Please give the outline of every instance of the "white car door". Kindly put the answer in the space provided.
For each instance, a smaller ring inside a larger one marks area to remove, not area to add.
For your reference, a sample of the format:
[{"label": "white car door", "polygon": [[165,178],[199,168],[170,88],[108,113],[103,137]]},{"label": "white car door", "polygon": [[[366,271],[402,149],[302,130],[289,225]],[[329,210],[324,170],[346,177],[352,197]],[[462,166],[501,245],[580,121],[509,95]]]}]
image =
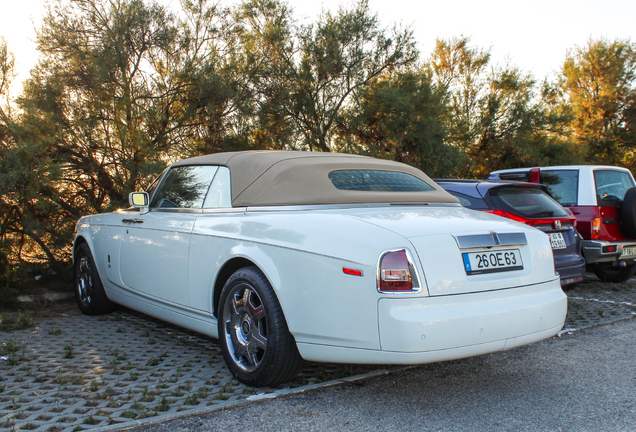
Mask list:
[{"label": "white car door", "polygon": [[167,174],[152,199],[149,213],[122,219],[125,226],[121,244],[120,261],[121,279],[125,287],[147,296],[181,305],[189,305],[188,275],[190,239],[196,217],[201,214],[201,210],[211,182],[218,167],[214,166],[184,166],[172,168]]}]

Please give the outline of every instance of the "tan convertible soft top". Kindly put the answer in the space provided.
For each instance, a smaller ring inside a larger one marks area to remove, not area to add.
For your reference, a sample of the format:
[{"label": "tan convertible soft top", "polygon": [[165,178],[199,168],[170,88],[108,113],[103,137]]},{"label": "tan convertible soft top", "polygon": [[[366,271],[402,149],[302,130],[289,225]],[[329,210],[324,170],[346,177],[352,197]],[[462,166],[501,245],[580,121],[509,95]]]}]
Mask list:
[{"label": "tan convertible soft top", "polygon": [[[401,163],[356,155],[335,153],[289,151],[246,151],[215,154],[183,160],[172,166],[207,165],[227,166],[230,170],[233,207],[356,203],[429,202],[458,203],[457,199],[441,188],[420,170]],[[329,177],[329,173],[338,170],[374,170],[407,173],[427,183],[434,190],[422,192],[397,192],[342,190],[335,187]]]}]

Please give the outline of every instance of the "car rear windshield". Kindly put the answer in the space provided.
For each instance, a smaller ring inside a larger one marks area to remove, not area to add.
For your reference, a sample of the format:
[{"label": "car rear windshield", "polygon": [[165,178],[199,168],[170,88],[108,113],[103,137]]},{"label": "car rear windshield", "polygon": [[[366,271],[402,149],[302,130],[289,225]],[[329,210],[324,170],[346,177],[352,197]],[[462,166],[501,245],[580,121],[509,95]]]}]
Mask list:
[{"label": "car rear windshield", "polygon": [[538,188],[528,187],[504,187],[491,189],[489,193],[494,203],[496,208],[506,210],[528,218],[565,217],[570,216],[569,212],[562,207],[559,203],[542,190]]},{"label": "car rear windshield", "polygon": [[607,170],[595,170],[594,175],[596,187],[596,192],[598,200],[611,201],[615,202],[624,198],[626,192],[629,188],[634,187],[634,182],[631,175],[625,171]]},{"label": "car rear windshield", "polygon": [[330,180],[337,189],[355,191],[376,191],[399,192],[413,192],[434,191],[435,189],[422,180],[416,177],[406,173],[400,172],[373,170],[338,170],[333,171],[328,174]]},{"label": "car rear windshield", "polygon": [[465,207],[477,210],[478,209],[489,209],[489,207],[483,199],[474,197],[452,190],[446,189],[452,195],[459,199],[461,205]]},{"label": "car rear windshield", "polygon": [[540,182],[545,185],[552,196],[563,206],[576,206],[578,199],[577,195],[578,191],[578,180],[579,170],[542,170],[540,172]]}]

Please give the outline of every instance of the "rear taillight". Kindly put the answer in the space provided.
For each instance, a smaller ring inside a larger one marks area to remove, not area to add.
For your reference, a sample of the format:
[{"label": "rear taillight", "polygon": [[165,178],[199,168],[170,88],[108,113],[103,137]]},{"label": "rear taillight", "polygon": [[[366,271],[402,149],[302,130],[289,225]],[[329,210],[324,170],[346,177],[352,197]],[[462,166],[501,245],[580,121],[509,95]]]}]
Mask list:
[{"label": "rear taillight", "polygon": [[531,226],[534,225],[553,224],[557,219],[563,223],[573,223],[576,227],[576,220],[573,214],[569,217],[549,218],[527,218],[512,212],[499,209],[492,209],[488,210],[483,210],[483,211],[510,219],[520,222],[524,223]]},{"label": "rear taillight", "polygon": [[379,261],[378,274],[378,290],[382,292],[412,292],[418,290],[417,281],[413,274],[411,261],[407,251],[403,249],[387,251],[382,255]]},{"label": "rear taillight", "polygon": [[577,226],[577,221],[575,216],[573,212],[568,208],[563,208],[570,214],[573,219],[574,217],[574,221],[573,225],[575,229]]},{"label": "rear taillight", "polygon": [[504,210],[498,209],[494,209],[490,210],[484,210],[485,212],[493,214],[520,222],[525,223],[529,225],[532,225],[533,221],[527,218],[525,218],[521,216],[514,213],[508,212]]},{"label": "rear taillight", "polygon": [[600,240],[601,236],[600,235],[601,218],[595,218],[592,223],[592,233],[591,238],[594,240]]}]

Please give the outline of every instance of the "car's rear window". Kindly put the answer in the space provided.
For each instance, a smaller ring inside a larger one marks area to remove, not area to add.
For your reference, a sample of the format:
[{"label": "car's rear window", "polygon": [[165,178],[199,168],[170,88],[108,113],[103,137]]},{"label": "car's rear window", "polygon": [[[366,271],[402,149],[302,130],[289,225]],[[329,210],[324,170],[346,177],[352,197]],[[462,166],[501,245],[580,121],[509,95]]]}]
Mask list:
[{"label": "car's rear window", "polygon": [[596,187],[596,193],[599,200],[611,201],[615,202],[624,198],[626,192],[629,188],[634,187],[634,182],[630,174],[624,171],[608,170],[595,170],[594,175]]},{"label": "car's rear window", "polygon": [[578,199],[578,180],[579,170],[542,170],[540,172],[540,182],[545,185],[552,196],[563,206],[576,206]]},{"label": "car's rear window", "polygon": [[400,172],[373,170],[338,170],[333,171],[328,174],[330,180],[337,189],[355,191],[376,191],[399,192],[411,192],[434,191],[435,189],[422,180],[416,177],[406,173]]},{"label": "car's rear window", "polygon": [[476,209],[474,210],[481,209],[489,209],[489,207],[483,199],[474,197],[458,192],[452,190],[446,189],[452,195],[459,199],[461,205],[467,208]]},{"label": "car's rear window", "polygon": [[528,218],[557,217],[566,217],[570,216],[569,212],[545,192],[539,188],[523,187],[503,187],[491,189],[489,193],[494,203],[496,208],[507,210]]}]

